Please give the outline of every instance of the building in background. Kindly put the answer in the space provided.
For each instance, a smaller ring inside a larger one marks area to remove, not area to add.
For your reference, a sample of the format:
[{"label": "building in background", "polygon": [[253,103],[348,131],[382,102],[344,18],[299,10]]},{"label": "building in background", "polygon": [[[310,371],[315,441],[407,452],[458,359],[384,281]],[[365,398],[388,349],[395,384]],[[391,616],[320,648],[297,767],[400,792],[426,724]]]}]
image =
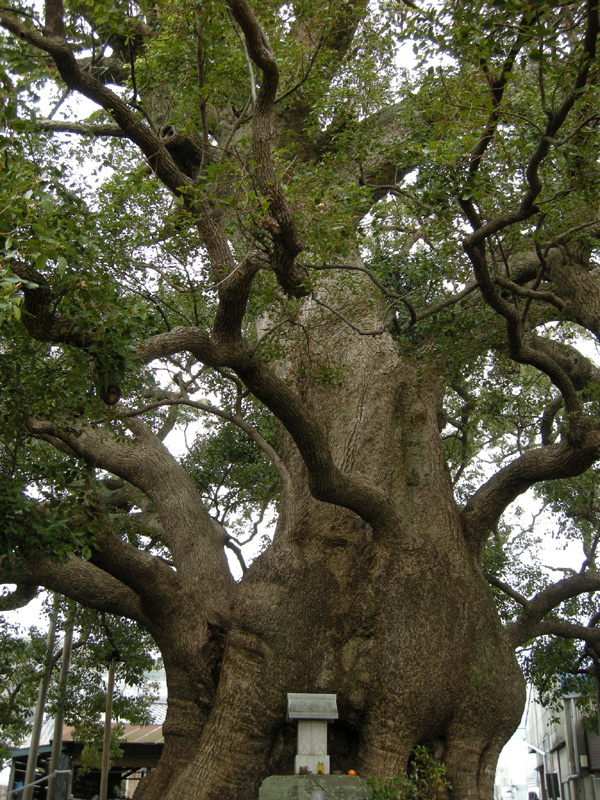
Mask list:
[{"label": "building in background", "polygon": [[[158,697],[150,708],[151,724],[145,726],[125,725],[122,740],[122,755],[113,759],[108,779],[108,797],[123,800],[132,797],[139,780],[156,767],[163,748],[162,726],[166,713],[166,681],[164,670],[148,674],[148,679],[158,684]],[[100,783],[100,770],[86,768],[82,761],[83,743],[73,740],[71,728],[64,726],[59,770],[63,770],[56,788],[56,800],[90,800],[98,796]],[[49,765],[54,729],[54,720],[47,716],[42,727],[35,779],[41,781],[34,791],[34,800],[45,800]],[[3,774],[2,784],[7,783],[7,788],[0,792],[0,800],[4,800],[5,791],[14,791],[24,780],[30,743],[27,739],[21,746],[12,750],[10,770]],[[10,794],[7,800],[13,800],[14,795]]]},{"label": "building in background", "polygon": [[595,733],[584,730],[583,715],[578,705],[579,694],[565,694],[562,699],[562,706],[558,712],[546,708],[533,696],[530,702],[526,726],[528,744],[537,757],[537,777],[539,797],[543,800],[600,800],[600,737]]},{"label": "building in background", "polygon": [[[126,724],[121,744],[122,754],[112,759],[108,782],[108,798],[123,799],[132,797],[139,780],[157,766],[163,747],[162,724],[153,724],[141,727]],[[64,771],[61,786],[57,786],[56,796],[61,800],[72,798],[79,800],[90,800],[98,796],[100,784],[100,770],[85,768],[81,759],[83,744],[72,739],[71,728],[65,727],[63,732],[62,753],[59,763],[59,769]],[[34,800],[45,800],[47,783],[48,767],[51,751],[51,742],[43,733],[38,752],[36,779],[41,782],[34,789]],[[24,781],[29,750],[27,746],[13,750],[11,757],[11,771],[8,785],[14,790]],[[48,725],[47,732],[54,728]]]}]

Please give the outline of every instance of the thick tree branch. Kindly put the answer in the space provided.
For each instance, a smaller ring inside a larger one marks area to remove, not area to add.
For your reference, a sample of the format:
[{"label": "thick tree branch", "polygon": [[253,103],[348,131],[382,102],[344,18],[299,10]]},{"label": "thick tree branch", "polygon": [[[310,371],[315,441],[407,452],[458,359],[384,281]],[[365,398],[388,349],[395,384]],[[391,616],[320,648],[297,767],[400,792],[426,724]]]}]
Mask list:
[{"label": "thick tree branch", "polygon": [[232,582],[223,550],[223,543],[218,540],[211,521],[194,486],[185,471],[162,444],[140,420],[130,419],[127,423],[135,437],[129,441],[117,441],[109,431],[82,426],[74,433],[60,429],[52,423],[29,419],[28,428],[34,436],[52,442],[57,439],[74,454],[91,465],[100,467],[122,478],[138,488],[154,503],[162,524],[165,542],[169,548],[178,572],[204,599],[204,603],[228,605]]},{"label": "thick tree branch", "polygon": [[270,216],[263,218],[263,226],[272,236],[274,247],[271,265],[282,288],[291,295],[297,297],[305,296],[308,292],[305,286],[306,276],[302,274],[295,261],[303,246],[298,230],[294,213],[276,176],[271,154],[272,132],[272,116],[279,80],[279,71],[272,49],[260,24],[245,0],[229,0],[229,8],[244,34],[250,56],[263,75],[256,100],[252,124],[252,151],[256,164],[255,177],[263,197],[268,200]]},{"label": "thick tree branch", "polygon": [[224,278],[217,283],[216,287],[219,294],[219,304],[215,316],[212,334],[214,341],[224,344],[230,341],[234,346],[240,341],[242,324],[245,314],[253,280],[259,269],[265,266],[259,253],[249,251],[239,264],[230,268]]},{"label": "thick tree branch", "polygon": [[600,651],[600,630],[596,628],[592,628],[587,626],[574,624],[567,621],[556,619],[540,621],[536,626],[531,629],[528,639],[518,642],[515,647],[522,646],[529,639],[544,636],[552,636],[571,639],[579,639],[584,641],[596,651]]},{"label": "thick tree branch", "polygon": [[539,481],[570,477],[580,474],[600,457],[600,426],[593,421],[581,419],[574,427],[577,438],[571,442],[567,439],[558,444],[554,444],[528,451],[502,469],[477,490],[469,500],[462,513],[465,536],[475,552],[480,554],[492,528],[508,505],[531,486]]},{"label": "thick tree branch", "polygon": [[179,587],[176,574],[167,566],[163,560],[121,540],[111,529],[107,519],[101,531],[96,533],[94,544],[90,561],[133,590],[142,600],[146,609],[156,604],[164,605],[164,598],[173,596]]},{"label": "thick tree branch", "polygon": [[[34,584],[24,583],[16,586],[15,590],[0,595],[0,611],[14,610],[25,606],[36,597],[39,587]],[[1,568],[1,560],[0,562],[0,570]]]},{"label": "thick tree branch", "polygon": [[29,586],[34,583],[49,590],[58,592],[83,604],[109,613],[126,616],[145,626],[148,621],[140,597],[131,589],[109,574],[91,563],[72,555],[65,564],[47,560],[29,561],[21,564],[18,573],[7,571],[5,564],[0,561],[0,582]]},{"label": "thick tree branch", "polygon": [[600,574],[593,572],[585,572],[564,579],[539,592],[535,597],[525,602],[523,611],[517,620],[507,627],[507,632],[514,647],[523,646],[530,639],[541,635],[553,633],[555,635],[571,638],[580,638],[586,641],[600,642],[600,631],[593,628],[573,624],[558,620],[544,620],[544,618],[560,605],[564,601],[584,593],[593,592],[600,590]]},{"label": "thick tree branch", "polygon": [[41,118],[37,118],[32,125],[32,129],[46,132],[67,133],[71,133],[98,138],[124,138],[126,135],[122,129],[116,124],[102,124],[88,123],[84,121],[74,122]]}]

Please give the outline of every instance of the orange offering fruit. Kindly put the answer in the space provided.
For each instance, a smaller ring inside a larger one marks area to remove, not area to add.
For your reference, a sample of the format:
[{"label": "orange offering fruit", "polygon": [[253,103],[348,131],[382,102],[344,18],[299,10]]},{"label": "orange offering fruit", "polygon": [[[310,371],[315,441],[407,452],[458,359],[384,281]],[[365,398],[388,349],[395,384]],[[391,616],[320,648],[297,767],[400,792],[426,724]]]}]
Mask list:
[{"label": "orange offering fruit", "polygon": [[356,775],[356,774],[355,770],[351,769],[349,770],[348,771],[348,775],[352,775],[352,776]]}]

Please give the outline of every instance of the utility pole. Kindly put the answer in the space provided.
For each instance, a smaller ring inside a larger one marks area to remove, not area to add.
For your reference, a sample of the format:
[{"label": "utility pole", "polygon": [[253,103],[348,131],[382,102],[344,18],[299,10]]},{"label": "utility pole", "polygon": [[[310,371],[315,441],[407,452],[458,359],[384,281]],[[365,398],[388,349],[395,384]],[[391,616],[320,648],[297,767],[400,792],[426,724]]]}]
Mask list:
[{"label": "utility pole", "polygon": [[600,735],[600,662],[594,654],[593,659],[593,668],[595,685],[596,695],[596,707],[598,726],[598,732]]},{"label": "utility pole", "polygon": [[64,715],[62,704],[66,687],[72,647],[73,633],[73,604],[70,602],[64,638],[62,657],[59,679],[59,693],[60,705],[56,712],[49,770],[50,775],[48,785],[47,800],[55,800],[57,781],[55,773],[59,765],[59,760],[62,750],[62,738]]},{"label": "utility pole", "polygon": [[115,671],[115,654],[113,654],[109,663],[109,670],[107,690],[104,731],[103,743],[99,800],[107,800],[108,778],[110,767],[110,748],[112,711]]},{"label": "utility pole", "polygon": [[22,800],[32,800],[33,796],[35,776],[41,731],[47,694],[53,667],[53,654],[59,602],[59,595],[55,594],[53,608],[50,617],[47,637],[44,670],[40,681],[32,730],[23,791]]}]

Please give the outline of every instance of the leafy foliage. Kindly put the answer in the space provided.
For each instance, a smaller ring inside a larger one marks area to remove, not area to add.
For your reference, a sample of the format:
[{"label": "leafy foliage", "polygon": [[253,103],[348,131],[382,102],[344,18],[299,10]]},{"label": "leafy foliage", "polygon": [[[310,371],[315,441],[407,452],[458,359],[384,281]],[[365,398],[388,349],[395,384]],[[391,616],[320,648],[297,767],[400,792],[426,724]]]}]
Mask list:
[{"label": "leafy foliage", "polygon": [[34,629],[27,638],[20,636],[17,629],[0,616],[0,674],[3,680],[3,687],[0,696],[0,720],[1,724],[0,751],[0,765],[4,764],[10,753],[11,748],[21,741],[27,731],[30,711],[34,707],[39,679],[39,669],[44,657],[45,639]]},{"label": "leafy foliage", "polygon": [[[214,423],[209,426],[210,433],[198,436],[184,461],[210,511],[221,523],[230,525],[241,533],[245,525],[256,514],[262,519],[267,508],[277,499],[279,487],[277,474],[265,455],[249,441],[247,435],[233,425]],[[271,420],[258,414],[248,418],[259,422],[256,426],[272,444],[274,437]]]},{"label": "leafy foliage", "polygon": [[[91,757],[98,747],[98,733],[105,708],[108,659],[118,650],[113,711],[113,719],[143,725],[151,722],[150,709],[155,699],[156,686],[147,677],[157,662],[152,642],[148,635],[132,623],[79,607],[74,615],[64,603],[59,616],[59,630],[71,621],[74,625],[74,644],[66,688],[60,692],[58,684],[61,650],[57,648],[53,656],[54,665],[45,713],[51,716],[60,708],[64,715],[65,723],[73,728],[73,737],[86,745]],[[38,688],[46,657],[46,633],[33,626],[26,631],[0,617],[0,672],[3,688],[0,697],[0,721],[2,757],[6,758],[12,747],[18,746],[30,729]],[[116,735],[114,748],[118,748],[118,735]]]},{"label": "leafy foliage", "polygon": [[393,775],[386,778],[367,778],[367,784],[370,788],[372,800],[441,800],[447,796],[448,791],[451,787],[445,776],[445,767],[442,762],[434,758],[424,746],[420,745],[413,750],[409,764],[407,776]]}]

